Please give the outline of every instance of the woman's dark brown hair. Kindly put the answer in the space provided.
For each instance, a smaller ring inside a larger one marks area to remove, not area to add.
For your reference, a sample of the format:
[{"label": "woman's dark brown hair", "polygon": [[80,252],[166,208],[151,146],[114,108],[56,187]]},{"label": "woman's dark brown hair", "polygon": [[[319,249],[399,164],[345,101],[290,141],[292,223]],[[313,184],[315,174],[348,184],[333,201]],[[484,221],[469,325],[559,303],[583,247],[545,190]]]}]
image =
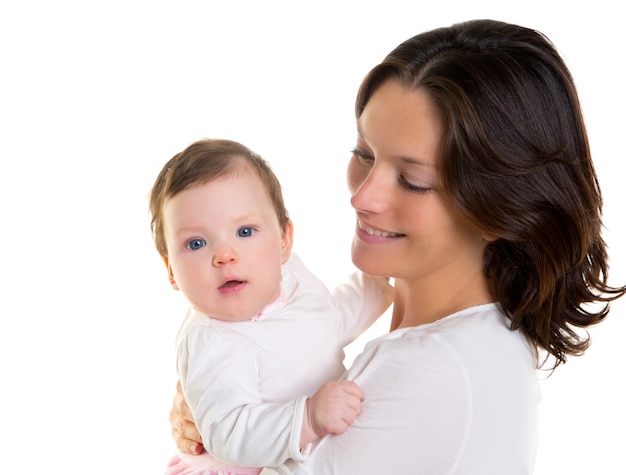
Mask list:
[{"label": "woman's dark brown hair", "polygon": [[552,43],[538,31],[491,20],[476,20],[422,33],[402,43],[365,77],[357,97],[355,115],[360,116],[374,91],[388,78],[398,78],[410,88],[426,91],[442,111],[445,129],[440,171],[444,189],[456,207],[486,231],[498,237],[485,251],[484,268],[496,299],[511,320],[513,329],[521,329],[539,349],[545,350],[555,358],[554,367],[566,361],[568,355],[581,355],[589,345],[588,333],[576,330],[600,322],[609,312],[609,303],[626,293],[626,287],[610,287],[607,282],[608,268],[606,247],[601,235],[602,198],[592,160],[578,97],[571,74]]}]

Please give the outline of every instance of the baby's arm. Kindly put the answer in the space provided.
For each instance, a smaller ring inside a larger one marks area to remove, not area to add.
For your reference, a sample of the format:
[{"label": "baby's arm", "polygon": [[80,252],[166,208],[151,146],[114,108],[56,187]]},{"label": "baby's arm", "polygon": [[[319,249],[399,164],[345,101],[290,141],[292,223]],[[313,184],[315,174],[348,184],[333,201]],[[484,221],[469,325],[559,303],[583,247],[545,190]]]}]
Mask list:
[{"label": "baby's arm", "polygon": [[394,288],[386,277],[376,277],[367,275],[358,271],[352,274],[347,281],[332,290],[332,295],[340,315],[338,333],[341,337],[343,346],[348,345],[375,322],[389,307],[393,303],[394,295]]},{"label": "baby's arm", "polygon": [[307,400],[302,427],[300,447],[304,447],[318,438],[330,434],[342,434],[355,421],[361,410],[362,392],[358,385],[350,380],[325,383],[314,395]]},{"label": "baby's arm", "polygon": [[301,462],[307,457],[301,451],[302,424],[305,420],[307,395],[283,402],[265,402],[260,395],[258,381],[260,362],[256,345],[248,338],[228,332],[198,327],[191,330],[179,348],[178,368],[185,398],[191,410],[207,451],[213,455],[227,462],[251,467],[280,465],[290,458]]}]

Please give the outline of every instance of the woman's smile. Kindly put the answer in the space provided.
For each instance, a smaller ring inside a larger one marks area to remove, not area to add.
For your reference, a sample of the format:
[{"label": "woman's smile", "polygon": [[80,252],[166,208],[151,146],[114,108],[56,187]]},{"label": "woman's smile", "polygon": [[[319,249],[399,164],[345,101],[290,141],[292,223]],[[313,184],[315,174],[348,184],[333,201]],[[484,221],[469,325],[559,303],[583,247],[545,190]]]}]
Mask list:
[{"label": "woman's smile", "polygon": [[392,232],[387,231],[375,228],[365,223],[359,219],[357,222],[358,230],[360,231],[359,235],[367,234],[367,236],[362,236],[372,242],[377,240],[370,238],[383,238],[376,241],[383,242],[389,239],[394,239],[399,238],[404,236],[403,234]]}]

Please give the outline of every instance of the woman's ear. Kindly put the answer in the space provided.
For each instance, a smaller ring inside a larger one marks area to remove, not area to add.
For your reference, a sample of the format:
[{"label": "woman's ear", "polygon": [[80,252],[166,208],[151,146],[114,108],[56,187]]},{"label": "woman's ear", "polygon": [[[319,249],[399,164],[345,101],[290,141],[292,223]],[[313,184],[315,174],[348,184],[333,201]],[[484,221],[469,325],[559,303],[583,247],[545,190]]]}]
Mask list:
[{"label": "woman's ear", "polygon": [[167,269],[169,281],[171,285],[174,290],[179,290],[175,280],[171,266],[169,263],[169,258],[164,256],[163,258],[162,258]]},{"label": "woman's ear", "polygon": [[288,221],[283,232],[282,240],[281,259],[281,264],[284,264],[288,260],[290,256],[293,243],[293,224],[291,220]]},{"label": "woman's ear", "polygon": [[482,237],[484,238],[482,239],[488,243],[489,243],[493,242],[499,239],[499,236],[489,232],[484,232]]}]

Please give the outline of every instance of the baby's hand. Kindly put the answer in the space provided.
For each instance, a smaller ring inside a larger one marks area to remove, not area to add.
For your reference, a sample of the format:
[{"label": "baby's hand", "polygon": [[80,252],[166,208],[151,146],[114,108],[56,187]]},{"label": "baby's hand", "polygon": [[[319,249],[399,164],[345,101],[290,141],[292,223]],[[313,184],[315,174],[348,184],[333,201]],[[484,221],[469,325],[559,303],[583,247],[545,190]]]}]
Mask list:
[{"label": "baby's hand", "polygon": [[359,386],[351,381],[338,381],[324,384],[307,402],[307,421],[310,428],[317,436],[324,436],[328,434],[342,434],[355,421],[361,410],[362,392]]}]

